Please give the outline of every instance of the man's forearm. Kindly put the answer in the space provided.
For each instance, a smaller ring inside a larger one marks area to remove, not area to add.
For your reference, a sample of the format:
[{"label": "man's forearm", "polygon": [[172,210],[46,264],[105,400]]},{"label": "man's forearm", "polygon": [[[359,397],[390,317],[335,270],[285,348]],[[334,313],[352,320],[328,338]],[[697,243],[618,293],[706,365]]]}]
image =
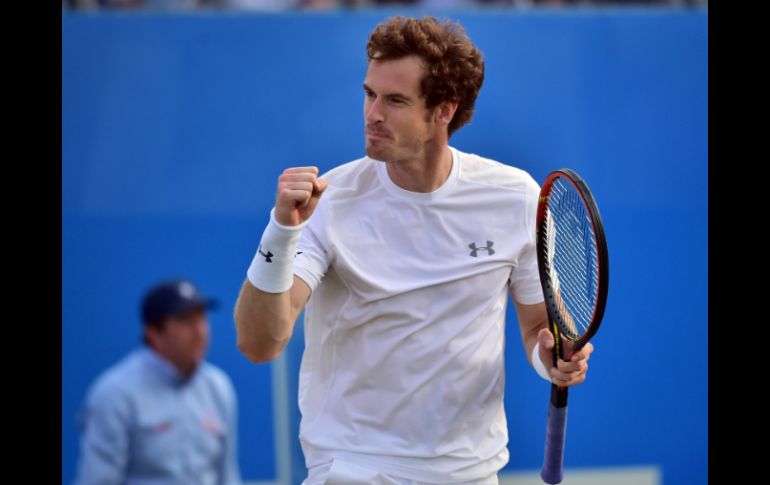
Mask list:
[{"label": "man's forearm", "polygon": [[256,362],[264,362],[272,360],[278,357],[288,342],[292,334],[296,315],[293,315],[290,290],[280,293],[268,293],[254,287],[247,279],[243,285],[236,304],[234,317],[236,325],[238,349],[250,360]]}]

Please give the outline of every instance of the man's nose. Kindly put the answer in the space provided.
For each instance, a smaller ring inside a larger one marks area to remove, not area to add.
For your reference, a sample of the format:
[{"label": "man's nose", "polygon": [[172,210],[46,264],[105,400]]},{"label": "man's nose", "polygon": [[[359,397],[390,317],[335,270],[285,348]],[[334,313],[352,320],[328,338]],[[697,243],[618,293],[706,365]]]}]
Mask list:
[{"label": "man's nose", "polygon": [[382,111],[379,98],[366,102],[365,111],[365,119],[367,124],[379,122],[383,121]]}]

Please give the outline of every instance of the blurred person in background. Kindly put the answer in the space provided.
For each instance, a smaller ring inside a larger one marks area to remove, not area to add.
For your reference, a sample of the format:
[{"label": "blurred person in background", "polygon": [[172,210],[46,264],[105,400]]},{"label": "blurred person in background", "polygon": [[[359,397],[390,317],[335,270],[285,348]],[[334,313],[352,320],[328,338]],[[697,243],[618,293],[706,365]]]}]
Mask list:
[{"label": "blurred person in background", "polygon": [[81,446],[76,485],[163,484],[237,485],[241,483],[237,460],[237,397],[231,381],[223,371],[204,360],[210,339],[207,310],[217,306],[217,301],[203,297],[192,283],[186,280],[172,280],[157,284],[146,293],[141,304],[144,347],[137,349],[99,376],[90,389],[80,416]]}]

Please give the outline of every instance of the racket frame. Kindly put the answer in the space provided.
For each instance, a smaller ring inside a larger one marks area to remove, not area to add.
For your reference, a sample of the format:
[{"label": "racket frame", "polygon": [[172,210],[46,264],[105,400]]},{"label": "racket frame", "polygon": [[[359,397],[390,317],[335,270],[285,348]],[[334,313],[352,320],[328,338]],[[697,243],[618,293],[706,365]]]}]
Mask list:
[{"label": "racket frame", "polygon": [[[591,192],[581,177],[571,169],[564,168],[551,172],[544,182],[541,189],[538,202],[536,223],[537,231],[537,255],[539,274],[547,311],[552,324],[557,325],[564,338],[574,342],[571,354],[577,352],[591,339],[598,329],[605,311],[609,280],[608,254],[603,223],[594,198]],[[598,251],[598,260],[599,280],[596,305],[588,329],[578,338],[570,337],[567,326],[559,313],[555,302],[555,293],[551,285],[548,275],[545,248],[545,244],[541,244],[541,239],[544,232],[544,223],[546,204],[551,192],[553,185],[559,179],[565,180],[574,187],[582,200],[591,220]],[[563,352],[560,341],[556,340],[557,352]]]},{"label": "racket frame", "polygon": [[[569,360],[573,354],[581,349],[594,335],[598,329],[604,314],[609,282],[608,254],[603,223],[593,196],[583,179],[570,169],[564,168],[550,173],[542,185],[538,201],[536,224],[536,251],[541,284],[549,320],[549,328],[554,337],[553,366],[557,367],[558,359]],[[581,198],[591,220],[598,251],[598,265],[599,275],[597,299],[591,321],[583,334],[576,338],[572,337],[555,303],[556,297],[548,276],[546,251],[547,245],[544,240],[545,213],[553,185],[559,179],[565,180],[574,187]],[[563,462],[566,432],[568,390],[552,383],[546,437],[544,460],[541,477],[547,484],[559,484],[563,477]],[[573,343],[570,354],[564,359],[564,350],[561,340],[561,334]]]}]

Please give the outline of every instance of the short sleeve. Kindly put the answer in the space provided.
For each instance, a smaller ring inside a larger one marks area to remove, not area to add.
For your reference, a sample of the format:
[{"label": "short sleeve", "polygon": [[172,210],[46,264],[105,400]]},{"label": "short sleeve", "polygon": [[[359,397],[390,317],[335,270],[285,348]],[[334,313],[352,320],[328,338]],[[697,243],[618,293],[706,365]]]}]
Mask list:
[{"label": "short sleeve", "polygon": [[318,285],[329,268],[329,257],[328,244],[324,244],[326,231],[327,206],[326,199],[322,198],[313,214],[304,228],[297,244],[297,253],[294,264],[294,274],[306,282],[313,292]]},{"label": "short sleeve", "polygon": [[517,265],[513,268],[509,280],[512,296],[518,303],[529,305],[544,301],[540,280],[536,252],[536,220],[537,202],[541,188],[532,178],[528,176],[525,209],[522,219],[524,225],[522,229],[526,234],[527,242],[519,256]]}]

